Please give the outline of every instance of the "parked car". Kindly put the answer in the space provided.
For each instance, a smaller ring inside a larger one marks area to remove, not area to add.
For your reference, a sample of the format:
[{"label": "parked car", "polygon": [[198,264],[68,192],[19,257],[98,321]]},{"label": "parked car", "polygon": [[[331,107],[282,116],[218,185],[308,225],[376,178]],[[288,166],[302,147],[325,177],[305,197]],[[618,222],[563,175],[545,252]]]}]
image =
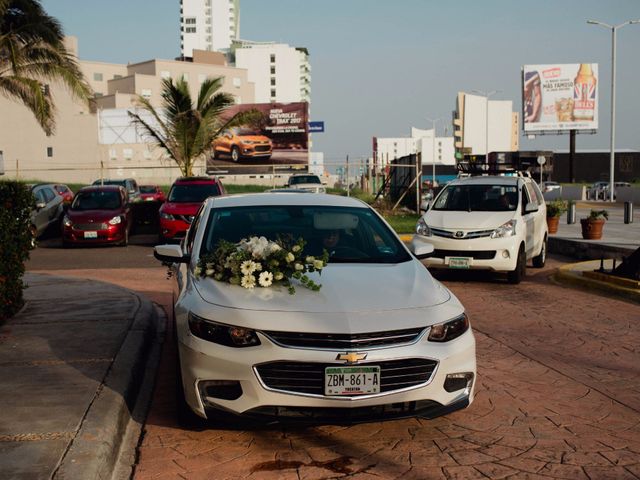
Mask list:
[{"label": "parked car", "polygon": [[[165,262],[175,262],[175,316],[182,391],[187,406],[200,417],[216,419],[221,411],[247,417],[257,416],[340,422],[349,422],[413,416],[435,417],[466,407],[473,401],[476,370],[475,342],[464,307],[446,287],[434,279],[417,259],[433,249],[419,237],[408,249],[374,209],[356,199],[331,195],[264,193],[208,198],[204,203],[182,245],[156,245],[155,256]],[[201,257],[214,251],[222,239],[231,242],[255,236],[274,241],[290,236],[309,241],[330,231],[339,231],[353,243],[334,251],[321,273],[309,273],[310,280],[323,284],[319,292],[306,289],[299,283],[293,296],[285,285],[245,288],[205,276],[196,268]]]},{"label": "parked car", "polygon": [[605,200],[608,196],[609,182],[605,181],[599,181],[592,184],[587,190],[587,199],[592,200]]},{"label": "parked car", "polygon": [[322,183],[318,175],[312,174],[295,174],[290,176],[286,185],[287,188],[292,188],[301,190],[306,191],[312,193],[326,193],[326,188]]},{"label": "parked car", "polygon": [[69,204],[72,202],[74,194],[72,190],[66,185],[60,184],[55,184],[53,186],[56,192],[61,196],[62,196],[64,204]]},{"label": "parked car", "polygon": [[540,188],[543,193],[544,193],[555,190],[561,190],[562,186],[558,183],[553,181],[545,181],[541,183]]},{"label": "parked car", "polygon": [[213,155],[216,159],[221,157],[222,155],[229,156],[233,162],[237,162],[243,158],[259,158],[267,160],[271,157],[273,147],[271,139],[250,129],[244,128],[235,128],[226,132],[214,140],[213,145]]},{"label": "parked car", "polygon": [[141,193],[138,185],[135,179],[131,178],[124,178],[122,179],[98,179],[93,182],[93,185],[116,185],[121,186],[127,191],[128,197],[130,202],[137,202],[141,201]]},{"label": "parked car", "polygon": [[155,201],[164,202],[166,199],[166,197],[160,186],[156,185],[140,185],[140,196],[142,201]]},{"label": "parked car", "polygon": [[525,275],[527,261],[532,260],[535,267],[545,266],[548,231],[546,220],[546,206],[542,193],[536,183],[531,178],[519,176],[477,176],[457,179],[449,183],[438,195],[429,209],[417,223],[415,237],[422,238],[433,244],[435,249],[432,255],[423,262],[431,268],[485,269],[501,272],[506,272],[510,283],[519,283]]},{"label": "parked car", "polygon": [[63,214],[63,199],[57,192],[52,184],[38,184],[34,185],[28,185],[35,199],[35,208],[31,214],[31,228],[34,239],[40,237],[46,230],[55,225],[59,225],[61,219]]},{"label": "parked car", "polygon": [[130,231],[132,224],[132,216],[127,191],[119,185],[86,186],[77,192],[71,205],[67,210],[63,220],[63,246],[68,247],[74,245],[101,244],[117,244],[123,246],[128,244]]},{"label": "parked car", "polygon": [[225,194],[223,184],[214,177],[181,177],[174,182],[169,192],[166,202],[159,209],[160,225],[160,243],[179,240],[183,238],[200,206],[205,199],[211,196],[217,196]]}]

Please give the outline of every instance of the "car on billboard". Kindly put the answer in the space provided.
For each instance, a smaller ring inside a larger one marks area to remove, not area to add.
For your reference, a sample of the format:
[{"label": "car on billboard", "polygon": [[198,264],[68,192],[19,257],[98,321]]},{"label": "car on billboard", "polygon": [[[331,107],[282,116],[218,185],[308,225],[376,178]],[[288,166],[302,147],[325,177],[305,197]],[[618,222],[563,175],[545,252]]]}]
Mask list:
[{"label": "car on billboard", "polygon": [[246,158],[260,158],[266,160],[271,158],[273,147],[272,141],[267,137],[261,134],[258,134],[253,130],[245,128],[235,128],[227,131],[213,141],[213,154],[215,159],[225,156],[229,157],[233,162],[237,162],[241,159]]}]

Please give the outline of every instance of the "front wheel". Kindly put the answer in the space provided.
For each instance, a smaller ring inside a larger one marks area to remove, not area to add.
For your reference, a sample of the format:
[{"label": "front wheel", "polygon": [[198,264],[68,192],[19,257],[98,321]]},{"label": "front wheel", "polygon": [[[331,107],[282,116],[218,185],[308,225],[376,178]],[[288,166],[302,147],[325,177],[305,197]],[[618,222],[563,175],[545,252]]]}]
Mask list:
[{"label": "front wheel", "polygon": [[233,146],[231,152],[231,160],[234,162],[238,162],[238,161],[240,157],[240,151],[238,147],[237,146]]},{"label": "front wheel", "polygon": [[547,238],[546,235],[543,241],[540,253],[535,257],[533,259],[533,266],[536,268],[543,268],[546,262],[547,242]]},{"label": "front wheel", "polygon": [[507,273],[508,282],[512,284],[520,284],[526,273],[526,257],[525,253],[524,246],[521,246],[519,250],[518,256],[515,268],[514,270]]}]

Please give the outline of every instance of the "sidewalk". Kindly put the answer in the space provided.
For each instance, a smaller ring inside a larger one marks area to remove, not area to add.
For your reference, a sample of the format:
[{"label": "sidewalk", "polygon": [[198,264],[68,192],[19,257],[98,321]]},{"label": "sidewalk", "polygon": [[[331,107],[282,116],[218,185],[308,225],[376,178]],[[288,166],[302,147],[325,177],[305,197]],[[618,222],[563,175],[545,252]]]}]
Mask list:
[{"label": "sidewalk", "polygon": [[[135,431],[143,421],[144,413],[135,409],[147,369],[154,370],[153,359],[157,357],[164,328],[164,317],[148,300],[133,292],[111,284],[75,278],[26,273],[25,305],[19,314],[0,327],[0,414],[0,477],[26,479],[75,478],[107,478],[117,467],[120,448],[127,438],[136,437]],[[132,446],[124,444],[123,453],[128,454]]]}]

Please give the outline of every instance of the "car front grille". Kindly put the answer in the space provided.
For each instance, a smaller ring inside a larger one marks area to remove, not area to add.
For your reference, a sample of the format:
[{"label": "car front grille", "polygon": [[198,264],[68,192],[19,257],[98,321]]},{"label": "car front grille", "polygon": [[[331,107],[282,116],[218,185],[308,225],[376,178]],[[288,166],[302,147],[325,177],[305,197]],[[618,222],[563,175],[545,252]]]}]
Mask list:
[{"label": "car front grille", "polygon": [[258,145],[253,149],[257,152],[266,152],[271,150],[269,145]]},{"label": "car front grille", "polygon": [[459,240],[465,240],[477,238],[489,237],[493,233],[494,229],[488,230],[477,231],[465,232],[458,230],[454,231],[450,231],[441,229],[431,228],[432,234],[437,236]]},{"label": "car front grille", "polygon": [[[278,361],[257,365],[255,369],[264,385],[271,389],[289,393],[313,395],[324,395],[324,382],[325,368],[347,366],[344,364],[330,363],[313,363],[282,361]],[[381,375],[380,393],[387,393],[403,389],[420,386],[429,382],[437,366],[438,362],[434,360],[419,358],[374,362],[358,363],[357,366],[379,366]]]},{"label": "car front grille", "polygon": [[477,260],[490,260],[496,257],[496,251],[492,250],[487,251],[483,250],[471,250],[467,251],[463,250],[451,250],[435,249],[433,253],[429,256],[443,259],[446,257],[470,257]]},{"label": "car front grille", "polygon": [[341,350],[366,349],[380,347],[395,346],[415,342],[425,330],[425,326],[407,329],[378,332],[371,332],[356,334],[327,334],[292,332],[267,331],[263,332],[266,335],[273,341],[281,346],[299,348]]},{"label": "car front grille", "polygon": [[74,229],[82,231],[89,231],[106,230],[108,227],[106,223],[87,223],[85,224],[74,224],[73,227]]}]

